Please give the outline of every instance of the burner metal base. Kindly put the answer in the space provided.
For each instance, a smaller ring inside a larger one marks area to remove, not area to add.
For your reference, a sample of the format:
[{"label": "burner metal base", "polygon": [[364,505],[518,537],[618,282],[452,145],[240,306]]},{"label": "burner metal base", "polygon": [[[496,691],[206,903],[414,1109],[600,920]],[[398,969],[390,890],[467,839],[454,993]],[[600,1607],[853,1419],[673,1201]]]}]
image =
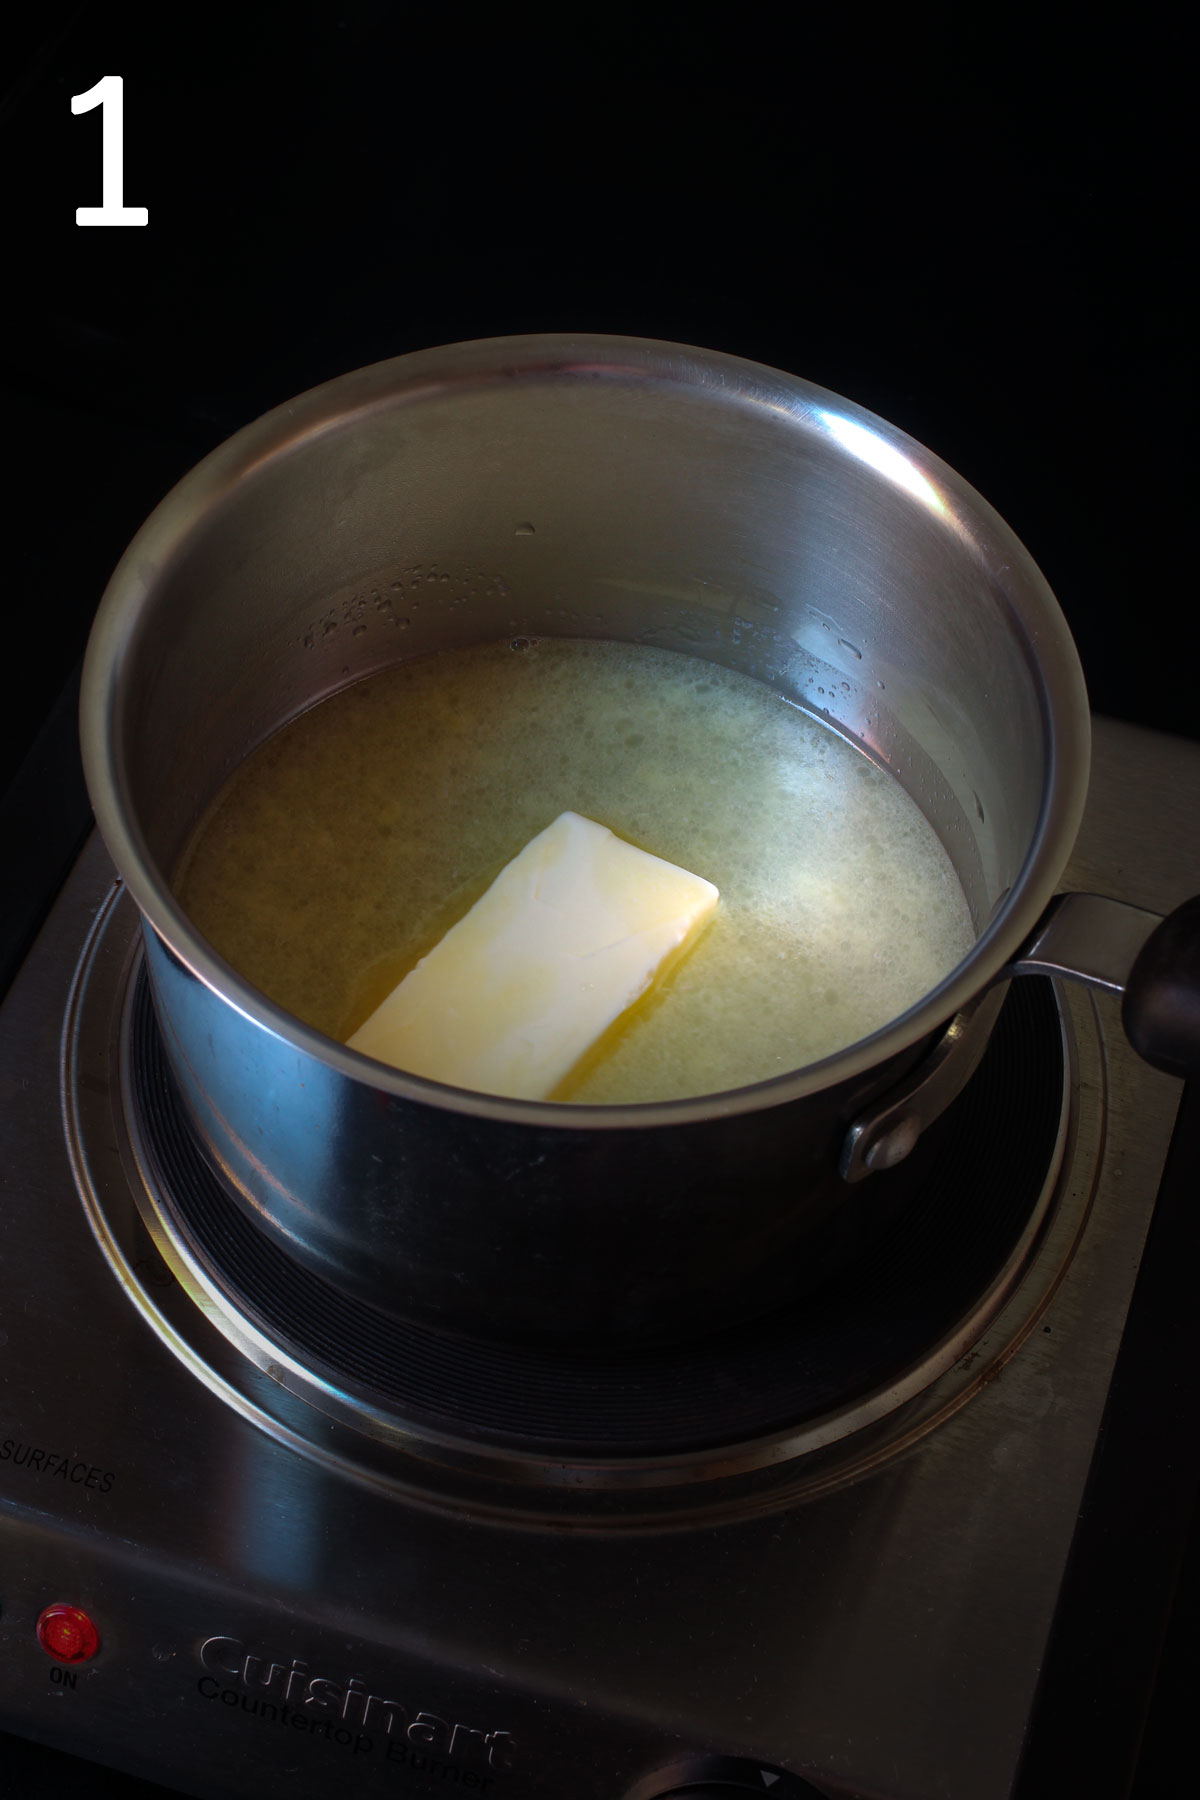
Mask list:
[{"label": "burner metal base", "polygon": [[[94,1194],[87,1230],[68,1153],[59,1083],[69,993],[82,955],[95,955],[95,989],[120,994],[130,942],[93,929],[113,882],[96,844],[82,859],[0,1013],[0,1169],[7,1223],[0,1249],[0,1650],[6,1669],[0,1724],[198,1794],[240,1800],[286,1789],[300,1800],[375,1793],[397,1778],[416,1795],[476,1790],[514,1800],[624,1800],[651,1772],[699,1756],[759,1759],[835,1796],[1009,1800],[1180,1089],[1136,1062],[1120,1039],[1115,1006],[1067,997],[1076,1093],[1057,1200],[1025,1275],[974,1346],[918,1396],[847,1438],[741,1472],[714,1451],[715,1478],[654,1485],[578,1492],[581,1467],[563,1458],[561,1494],[520,1455],[497,1470],[459,1464],[456,1444],[385,1440],[319,1408],[241,1351],[173,1276],[133,1202],[113,1113],[111,1080],[80,1059],[77,1095]],[[1163,911],[1200,886],[1193,831],[1200,808],[1200,751],[1098,721],[1094,798],[1071,878]],[[54,1680],[33,1628],[42,1607],[65,1599],[95,1617],[102,1649],[71,1689]],[[406,1710],[408,1723],[342,1743],[318,1699],[365,1690]],[[290,1710],[245,1684],[277,1664],[297,1677]],[[441,1773],[416,1766],[422,1732],[453,1738]]]}]

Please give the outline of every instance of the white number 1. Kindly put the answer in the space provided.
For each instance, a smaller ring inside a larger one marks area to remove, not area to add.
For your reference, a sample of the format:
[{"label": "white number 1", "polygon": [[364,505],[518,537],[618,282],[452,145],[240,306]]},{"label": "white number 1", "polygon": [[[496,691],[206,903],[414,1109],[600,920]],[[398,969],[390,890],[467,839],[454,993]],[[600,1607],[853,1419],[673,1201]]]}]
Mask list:
[{"label": "white number 1", "polygon": [[81,226],[145,226],[148,222],[148,210],[143,207],[126,207],[123,202],[123,78],[107,74],[86,92],[71,97],[72,114],[81,114],[100,106],[102,110],[102,204],[98,206],[76,208],[76,225]]}]

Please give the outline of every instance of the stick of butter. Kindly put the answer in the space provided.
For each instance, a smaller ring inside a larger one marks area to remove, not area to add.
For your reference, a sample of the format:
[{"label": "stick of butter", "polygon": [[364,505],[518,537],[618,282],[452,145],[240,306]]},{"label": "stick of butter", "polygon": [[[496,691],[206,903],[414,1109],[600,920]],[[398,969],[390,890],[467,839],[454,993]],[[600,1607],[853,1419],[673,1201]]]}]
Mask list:
[{"label": "stick of butter", "polygon": [[567,810],[528,844],[504,869],[471,909],[412,970],[348,1040],[349,1047],[410,1072],[472,1091],[529,1099],[546,1099],[609,1027],[647,990],[665,965],[688,947],[718,904],[718,889],[708,881],[629,844],[590,819]]}]

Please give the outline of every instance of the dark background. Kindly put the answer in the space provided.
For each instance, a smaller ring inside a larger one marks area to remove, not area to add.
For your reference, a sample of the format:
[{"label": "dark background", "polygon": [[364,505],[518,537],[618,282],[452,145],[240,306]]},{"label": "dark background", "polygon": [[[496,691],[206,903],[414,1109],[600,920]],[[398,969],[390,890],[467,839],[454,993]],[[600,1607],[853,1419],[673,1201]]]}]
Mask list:
[{"label": "dark background", "polygon": [[[256,413],[337,372],[418,346],[507,332],[598,328],[720,348],[795,372],[865,404],[942,455],[997,506],[1043,566],[1076,634],[1096,709],[1194,737],[1200,720],[1177,622],[1188,601],[1195,388],[1191,336],[1188,54],[1179,34],[1143,9],[1135,27],[990,9],[948,24],[907,12],[894,30],[853,9],[834,28],[801,7],[777,30],[761,8],[595,6],[555,15],[361,1],[357,5],[49,6],[10,34],[0,135],[6,191],[0,376],[11,455],[3,493],[8,588],[1,782],[73,664],[111,567],[151,506],[201,454]],[[69,99],[111,71],[125,78],[125,202],[149,207],[146,229],[78,228],[74,207],[100,201],[100,110],[73,118]]]},{"label": "dark background", "polygon": [[[693,6],[575,8],[554,13],[395,4],[49,5],[1,26],[0,389],[10,454],[0,494],[5,553],[1,790],[75,666],[108,574],[147,512],[198,457],[261,410],[348,368],[425,345],[509,332],[602,329],[716,347],[798,373],[868,406],[942,455],[994,503],[1040,562],[1075,632],[1096,709],[1150,726],[1200,737],[1191,652],[1195,373],[1193,354],[1191,63],[1179,24],[1148,8],[1106,24],[1094,10],[1035,14],[991,6],[953,17],[845,9],[834,26],[811,10]],[[74,208],[100,202],[100,112],[72,117],[69,100],[109,72],[125,78],[125,202],[150,209],[146,229],[79,229]],[[32,1748],[0,1744],[14,1794],[47,1780]],[[1151,1735],[1139,1794],[1168,1793],[1166,1737]],[[1166,1723],[1182,1715],[1184,1688],[1177,1655],[1157,1706]]]}]

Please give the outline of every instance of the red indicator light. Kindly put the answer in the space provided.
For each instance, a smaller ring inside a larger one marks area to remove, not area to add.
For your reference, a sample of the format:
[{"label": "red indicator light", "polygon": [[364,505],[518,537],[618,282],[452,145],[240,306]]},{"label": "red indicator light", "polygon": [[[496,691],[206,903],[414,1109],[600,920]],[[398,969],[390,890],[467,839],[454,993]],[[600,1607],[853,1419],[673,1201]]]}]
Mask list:
[{"label": "red indicator light", "polygon": [[100,1643],[99,1634],[92,1620],[79,1608],[60,1603],[46,1607],[38,1618],[36,1629],[38,1640],[43,1650],[57,1662],[75,1664],[88,1661],[96,1654]]}]

